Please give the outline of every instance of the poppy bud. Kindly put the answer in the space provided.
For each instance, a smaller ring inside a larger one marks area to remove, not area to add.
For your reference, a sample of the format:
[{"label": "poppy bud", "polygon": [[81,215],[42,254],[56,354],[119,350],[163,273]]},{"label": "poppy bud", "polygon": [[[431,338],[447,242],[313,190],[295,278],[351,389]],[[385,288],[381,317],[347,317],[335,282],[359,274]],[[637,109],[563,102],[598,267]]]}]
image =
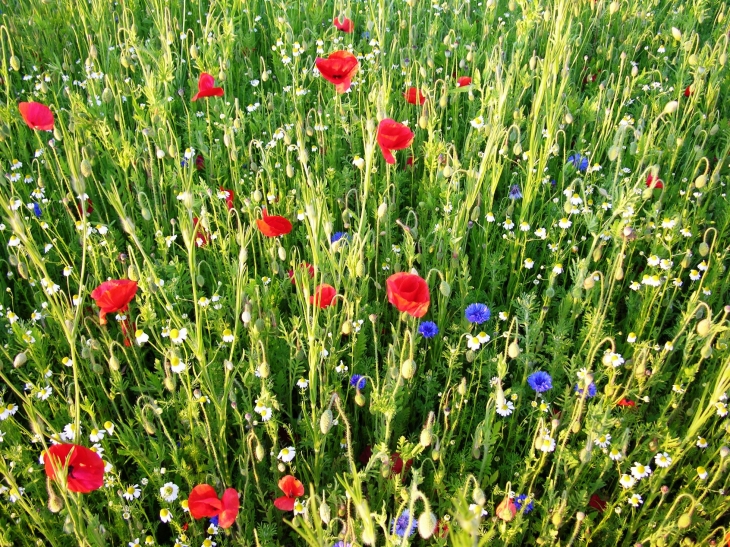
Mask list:
[{"label": "poppy bud", "polygon": [[678,101],[674,100],[667,103],[664,108],[663,113],[669,115],[669,114],[673,114],[677,110],[679,105]]},{"label": "poppy bud", "polygon": [[89,49],[89,57],[92,59],[97,59],[98,57],[98,51],[95,45],[92,44]]},{"label": "poppy bud", "polygon": [[472,350],[471,349],[467,351],[465,355],[468,363],[473,363],[476,357],[476,353]]},{"label": "poppy bud", "polygon": [[457,386],[457,391],[461,396],[465,396],[467,391],[467,382],[465,377],[462,377],[462,379],[458,387]]},{"label": "poppy bud", "polygon": [[560,511],[555,511],[557,512],[553,513],[552,520],[553,525],[557,528],[561,526],[563,521],[562,516]]},{"label": "poppy bud", "polygon": [[578,423],[577,421],[573,423],[571,427],[571,431],[575,434],[576,434],[581,431],[581,426],[579,422]]},{"label": "poppy bud", "polygon": [[286,169],[286,173],[288,178],[293,178],[295,173],[294,174],[294,169],[292,165],[291,164],[287,164]]},{"label": "poppy bud", "polygon": [[331,428],[333,424],[333,415],[331,409],[326,409],[323,413],[320,418],[320,429],[323,434],[327,434]]},{"label": "poppy bud", "polygon": [[442,295],[447,298],[450,296],[451,290],[450,284],[444,280],[440,284],[439,289]]},{"label": "poppy bud", "polygon": [[568,124],[572,124],[574,120],[573,116],[569,111],[565,113],[564,120],[567,125]]},{"label": "poppy bud", "polygon": [[445,166],[442,172],[444,177],[446,178],[450,178],[451,177],[453,173],[453,170],[449,165]]},{"label": "poppy bud", "polygon": [[105,87],[102,93],[102,101],[105,103],[109,103],[113,101],[113,94],[110,88],[109,87]]},{"label": "poppy bud", "polygon": [[608,159],[612,162],[616,160],[619,154],[620,150],[618,146],[612,146],[609,148],[608,155]]},{"label": "poppy bud", "polygon": [[433,437],[432,433],[429,427],[427,427],[421,430],[419,442],[424,448],[429,446],[431,444]]},{"label": "poppy bud", "polygon": [[20,69],[20,62],[17,56],[13,55],[10,58],[10,62],[11,68],[15,71],[19,71]]},{"label": "poppy bud", "polygon": [[707,336],[709,333],[712,325],[709,319],[705,318],[698,323],[696,329],[698,334],[703,337]]},{"label": "poppy bud", "polygon": [[400,373],[403,378],[407,380],[411,379],[414,375],[416,370],[416,366],[415,362],[411,359],[406,359],[401,365]]},{"label": "poppy bud", "polygon": [[448,103],[447,95],[445,94],[441,96],[441,97],[439,100],[439,107],[443,109],[447,107]]},{"label": "poppy bud", "polygon": [[256,459],[260,462],[264,460],[265,454],[263,446],[258,442],[255,448],[255,455]]},{"label": "poppy bud", "polygon": [[384,217],[387,212],[387,204],[383,201],[379,206],[377,212],[378,218],[381,219]]},{"label": "poppy bud", "polygon": [[83,159],[80,165],[80,170],[82,175],[87,178],[91,176],[93,173],[92,168],[90,163],[87,159]]},{"label": "poppy bud", "polygon": [[120,368],[120,364],[118,360],[115,356],[114,354],[111,354],[108,361],[108,365],[111,371],[118,371]]},{"label": "poppy bud", "polygon": [[331,513],[329,505],[325,503],[321,503],[319,507],[319,514],[322,521],[326,526],[330,521],[331,517]]},{"label": "poppy bud", "polygon": [[171,143],[168,147],[168,151],[167,149],[168,155],[172,158],[178,157],[177,156],[177,149],[175,143]]},{"label": "poppy bud", "polygon": [[355,397],[355,402],[359,407],[363,407],[364,406],[366,401],[364,396],[358,389],[356,394]]},{"label": "poppy bud", "polygon": [[682,37],[682,33],[681,32],[678,28],[672,26],[671,31],[673,37],[676,41],[680,41]]},{"label": "poppy bud", "polygon": [[435,529],[437,524],[437,520],[433,513],[426,511],[421,514],[418,519],[418,529],[419,533],[423,539],[428,539],[433,533]]},{"label": "poppy bud", "polygon": [[610,15],[611,15],[615,14],[618,10],[619,8],[619,3],[615,0],[609,5],[609,11]]},{"label": "poppy bud", "polygon": [[355,272],[357,277],[362,277],[365,273],[365,265],[363,260],[359,260],[356,266]]},{"label": "poppy bud", "polygon": [[64,504],[63,499],[58,496],[55,492],[52,485],[50,478],[47,478],[48,507],[48,508],[52,513],[56,513],[60,512],[63,508]]},{"label": "poppy bud", "polygon": [[583,283],[583,286],[585,290],[589,290],[593,288],[595,284],[595,280],[593,276],[594,275],[588,275],[590,276],[586,277]]},{"label": "poppy bud", "polygon": [[278,472],[284,473],[286,470],[286,468],[284,464],[280,462],[277,466],[277,469],[280,471]]},{"label": "poppy bud", "polygon": [[27,356],[25,352],[21,352],[16,355],[16,356],[13,362],[13,364],[14,368],[18,368],[24,365],[27,361]]},{"label": "poppy bud", "polygon": [[120,62],[124,68],[130,68],[131,63],[130,58],[123,54],[120,58]]},{"label": "poppy bud", "polygon": [[516,339],[508,346],[508,356],[513,359],[518,357],[520,353],[520,349]]},{"label": "poppy bud", "polygon": [[484,491],[478,486],[473,489],[472,497],[475,503],[480,506],[484,506],[486,502],[486,497]]},{"label": "poppy bud", "polygon": [[624,271],[622,267],[618,266],[615,271],[614,274],[614,279],[618,280],[622,280],[624,276]]},{"label": "poppy bud", "polygon": [[704,188],[707,182],[707,175],[703,174],[697,177],[694,182],[696,187],[699,188]]},{"label": "poppy bud", "polygon": [[255,202],[259,202],[261,201],[263,197],[262,192],[258,189],[256,189],[253,194],[253,198]]},{"label": "poppy bud", "polygon": [[424,112],[419,118],[418,122],[421,129],[427,129],[428,123],[428,118],[426,114]]},{"label": "poppy bud", "polygon": [[257,370],[261,378],[268,378],[268,377],[270,373],[270,369],[269,365],[267,361],[263,361],[259,366]]},{"label": "poppy bud", "polygon": [[684,529],[684,528],[688,528],[691,524],[692,521],[690,513],[685,513],[680,516],[680,517],[677,522],[678,527]]}]

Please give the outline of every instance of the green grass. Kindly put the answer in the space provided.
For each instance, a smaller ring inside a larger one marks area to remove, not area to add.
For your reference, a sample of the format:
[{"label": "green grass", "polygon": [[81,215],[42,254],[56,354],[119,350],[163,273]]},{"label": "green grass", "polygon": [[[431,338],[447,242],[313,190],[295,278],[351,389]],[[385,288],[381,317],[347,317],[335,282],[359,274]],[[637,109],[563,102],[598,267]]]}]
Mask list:
[{"label": "green grass", "polygon": [[[726,541],[730,431],[725,398],[730,386],[727,183],[730,179],[728,8],[723,2],[412,1],[404,2],[27,2],[0,0],[0,170],[1,317],[0,402],[0,545],[46,545],[176,545],[355,545],[706,545]],[[38,458],[60,439],[90,447],[96,443],[108,465],[103,488],[81,495],[48,478]],[[241,510],[232,528],[208,531],[208,520],[193,520],[181,505],[196,484],[238,490]],[[414,270],[430,285],[430,308],[421,320],[399,313],[385,295],[388,276]],[[332,84],[312,73],[316,59],[341,49],[351,50],[361,61],[350,92],[338,96]],[[111,312],[103,325],[91,291],[107,279],[134,279],[140,286],[123,321]],[[383,118],[409,123],[416,139],[387,166],[375,138]],[[54,132],[31,131],[17,111],[21,100],[48,104],[56,115]],[[279,480],[290,473],[303,482],[302,515],[275,509]],[[293,222],[291,234],[265,238],[255,225],[264,208]],[[201,72],[210,72],[225,95],[191,102]],[[392,521],[406,509],[421,526],[411,538],[394,535]],[[326,310],[311,305],[309,296],[324,282],[339,294]],[[465,308],[474,302],[489,305],[492,319],[478,326],[465,319]],[[538,369],[551,374],[552,390],[536,395],[526,379]],[[653,473],[624,488],[635,462],[650,466]],[[423,106],[408,104],[401,94],[414,85],[428,98]],[[331,21],[342,14],[354,20],[354,34],[340,33]],[[440,334],[427,339],[417,331],[423,320],[436,322]],[[511,493],[530,497],[514,516],[507,506]],[[176,501],[166,501],[160,490],[169,481],[180,487]],[[290,463],[277,459],[281,449],[294,446],[297,454]],[[352,373],[368,377],[360,392],[349,383]],[[220,188],[234,191],[234,209],[229,211]],[[186,340],[174,344],[171,329],[187,330]],[[141,495],[128,501],[122,494],[135,484]],[[663,182],[663,188],[647,188],[648,175]],[[664,452],[672,462],[664,469],[655,463]],[[461,75],[473,78],[470,87],[455,86]],[[162,508],[173,513],[169,524],[159,519]],[[311,281],[302,263],[315,267]]]}]

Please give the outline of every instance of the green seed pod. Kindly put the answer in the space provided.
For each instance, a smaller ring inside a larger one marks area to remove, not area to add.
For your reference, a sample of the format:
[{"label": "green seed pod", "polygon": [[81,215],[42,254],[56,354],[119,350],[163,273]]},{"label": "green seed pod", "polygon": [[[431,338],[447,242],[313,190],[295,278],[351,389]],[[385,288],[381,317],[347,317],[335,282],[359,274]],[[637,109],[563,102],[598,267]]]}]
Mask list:
[{"label": "green seed pod", "polygon": [[24,365],[27,361],[27,356],[25,352],[19,352],[15,357],[13,363],[14,368],[19,368]]},{"label": "green seed pod", "polygon": [[428,539],[433,533],[437,525],[437,521],[435,517],[432,513],[428,512],[423,512],[418,519],[418,527],[419,535],[424,539]]},{"label": "green seed pod", "polygon": [[442,295],[447,298],[450,296],[451,292],[451,288],[449,283],[444,280],[440,284],[439,289]]},{"label": "green seed pod", "polygon": [[366,400],[363,394],[358,389],[356,394],[355,397],[355,402],[359,407],[363,407],[365,404]]},{"label": "green seed pod", "polygon": [[323,434],[327,434],[332,427],[333,423],[333,414],[330,409],[326,409],[323,413],[320,418],[320,429]]},{"label": "green seed pod", "polygon": [[401,365],[400,371],[401,375],[404,379],[409,380],[414,376],[416,370],[416,366],[415,362],[411,359],[406,359]]},{"label": "green seed pod", "polygon": [[705,242],[704,241],[700,243],[699,248],[699,252],[702,257],[706,257],[709,253],[709,245]]}]

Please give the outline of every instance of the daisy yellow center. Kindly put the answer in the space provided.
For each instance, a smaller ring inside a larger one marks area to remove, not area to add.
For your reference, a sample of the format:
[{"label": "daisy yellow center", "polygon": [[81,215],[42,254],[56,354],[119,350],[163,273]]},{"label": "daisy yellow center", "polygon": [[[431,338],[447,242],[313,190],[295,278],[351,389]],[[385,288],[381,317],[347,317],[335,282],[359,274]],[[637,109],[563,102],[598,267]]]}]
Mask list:
[{"label": "daisy yellow center", "polygon": [[130,494],[134,494],[135,490],[136,489],[132,486],[131,486],[127,488],[127,493]]},{"label": "daisy yellow center", "polygon": [[289,454],[289,450],[285,448],[282,451],[282,455],[285,456]]},{"label": "daisy yellow center", "polygon": [[179,337],[179,331],[176,329],[172,329],[170,332],[170,337],[174,339]]}]

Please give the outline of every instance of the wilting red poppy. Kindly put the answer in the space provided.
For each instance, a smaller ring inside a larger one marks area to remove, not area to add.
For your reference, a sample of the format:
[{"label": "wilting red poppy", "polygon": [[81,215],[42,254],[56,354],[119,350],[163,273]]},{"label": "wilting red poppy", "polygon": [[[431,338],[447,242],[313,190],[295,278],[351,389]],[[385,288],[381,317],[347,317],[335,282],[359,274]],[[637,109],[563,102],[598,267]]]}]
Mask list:
[{"label": "wilting red poppy", "polygon": [[223,96],[224,93],[223,88],[214,86],[214,80],[213,76],[207,73],[201,73],[198,83],[198,92],[192,97],[191,101],[196,102],[199,98],[219,96]]},{"label": "wilting red poppy", "polygon": [[315,289],[314,295],[310,296],[310,303],[321,308],[326,308],[330,306],[337,293],[335,288],[328,284],[320,284]]},{"label": "wilting red poppy", "polygon": [[224,187],[219,187],[220,192],[225,195],[225,200],[228,211],[234,209],[234,200],[235,194],[233,190],[222,188]]},{"label": "wilting red poppy", "polygon": [[597,494],[593,494],[590,499],[589,503],[589,507],[593,508],[602,513],[603,513],[607,505],[606,501],[602,500]]},{"label": "wilting red poppy", "polygon": [[[404,469],[404,463],[402,459],[398,453],[393,453],[390,458],[391,460],[391,470],[393,474],[399,475]],[[407,472],[410,468],[414,460],[410,459],[405,463],[405,471]]]},{"label": "wilting red poppy", "polygon": [[691,86],[687,86],[685,90],[684,91],[684,96],[686,97],[690,97],[692,93]]},{"label": "wilting red poppy", "polygon": [[354,24],[352,20],[345,17],[341,23],[338,18],[334,18],[333,23],[336,28],[341,31],[347,33],[352,33],[354,30]]},{"label": "wilting red poppy", "polygon": [[622,398],[621,400],[617,402],[617,406],[628,407],[635,407],[636,403],[635,402],[631,400],[626,398]]},{"label": "wilting red poppy", "polygon": [[66,484],[69,490],[73,492],[86,493],[96,490],[103,485],[104,464],[100,456],[95,452],[83,446],[72,444],[58,444],[50,447],[43,455],[46,475],[51,479],[61,479],[65,467]]},{"label": "wilting red poppy", "polygon": [[274,216],[268,215],[266,208],[262,208],[262,219],[257,219],[256,222],[259,230],[265,237],[276,237],[290,233],[292,229],[292,225],[289,220],[281,216]]},{"label": "wilting red poppy", "polygon": [[276,499],[274,502],[275,507],[284,511],[293,511],[296,498],[304,495],[304,487],[300,481],[290,474],[280,479],[278,483],[279,487],[285,495]]},{"label": "wilting red poppy", "polygon": [[21,115],[26,123],[31,129],[46,130],[53,130],[54,124],[54,116],[51,110],[46,106],[40,103],[34,102],[21,102],[18,106]]},{"label": "wilting red poppy", "polygon": [[426,98],[417,87],[409,87],[403,95],[407,102],[411,104],[421,105],[425,104]]},{"label": "wilting red poppy", "polygon": [[[92,213],[94,209],[93,210],[92,202],[90,198],[86,198],[85,202],[86,204],[86,214],[87,216],[91,214]],[[83,208],[83,206],[81,202],[80,202],[76,204],[77,210],[79,215],[82,216],[84,215]]]},{"label": "wilting red poppy", "polygon": [[649,173],[646,180],[646,184],[648,188],[652,188],[660,189],[664,188],[663,182],[657,176],[656,180],[655,177],[650,173]]},{"label": "wilting red poppy", "polygon": [[386,162],[390,164],[395,164],[396,160],[392,153],[393,150],[401,150],[409,147],[414,139],[414,133],[406,126],[391,119],[385,119],[380,122],[377,132],[377,141]]},{"label": "wilting red poppy", "polygon": [[332,52],[326,60],[318,57],[315,61],[316,66],[323,78],[335,85],[335,89],[337,93],[345,93],[350,87],[352,78],[358,70],[359,63],[356,57],[352,54],[343,50]]},{"label": "wilting red poppy", "polygon": [[193,218],[194,234],[194,242],[197,247],[202,247],[206,245],[208,241],[202,222],[196,217]]},{"label": "wilting red poppy", "polygon": [[[310,278],[314,278],[314,268],[312,264],[305,263],[300,264],[300,268],[306,269],[308,274]],[[290,279],[292,284],[296,284],[296,280],[294,270],[289,270],[288,275]]]},{"label": "wilting red poppy", "polygon": [[369,461],[372,455],[372,448],[370,445],[366,445],[358,457],[358,460],[364,465],[366,465]]},{"label": "wilting red poppy", "polygon": [[496,507],[495,513],[499,518],[507,522],[511,521],[515,516],[517,512],[517,508],[513,501],[509,497],[505,497],[503,501]]},{"label": "wilting red poppy", "polygon": [[465,87],[471,85],[472,82],[472,78],[468,76],[463,76],[457,79],[457,87]]},{"label": "wilting red poppy", "polygon": [[407,313],[413,317],[419,318],[426,314],[430,303],[430,298],[429,287],[425,280],[418,275],[404,272],[400,272],[392,275],[386,280],[386,291],[389,302],[395,306],[399,311]]},{"label": "wilting red poppy", "polygon": [[129,304],[136,294],[138,287],[137,282],[127,279],[121,279],[119,280],[110,280],[103,283],[97,287],[91,292],[91,296],[95,301],[100,310],[100,318],[101,324],[106,324],[106,313],[126,312]]},{"label": "wilting red poppy", "polygon": [[447,537],[449,530],[448,523],[439,519],[433,531],[433,535],[440,539]]},{"label": "wilting red poppy", "polygon": [[196,168],[199,172],[200,171],[204,170],[205,166],[205,163],[204,158],[202,154],[197,154],[195,162]]}]

